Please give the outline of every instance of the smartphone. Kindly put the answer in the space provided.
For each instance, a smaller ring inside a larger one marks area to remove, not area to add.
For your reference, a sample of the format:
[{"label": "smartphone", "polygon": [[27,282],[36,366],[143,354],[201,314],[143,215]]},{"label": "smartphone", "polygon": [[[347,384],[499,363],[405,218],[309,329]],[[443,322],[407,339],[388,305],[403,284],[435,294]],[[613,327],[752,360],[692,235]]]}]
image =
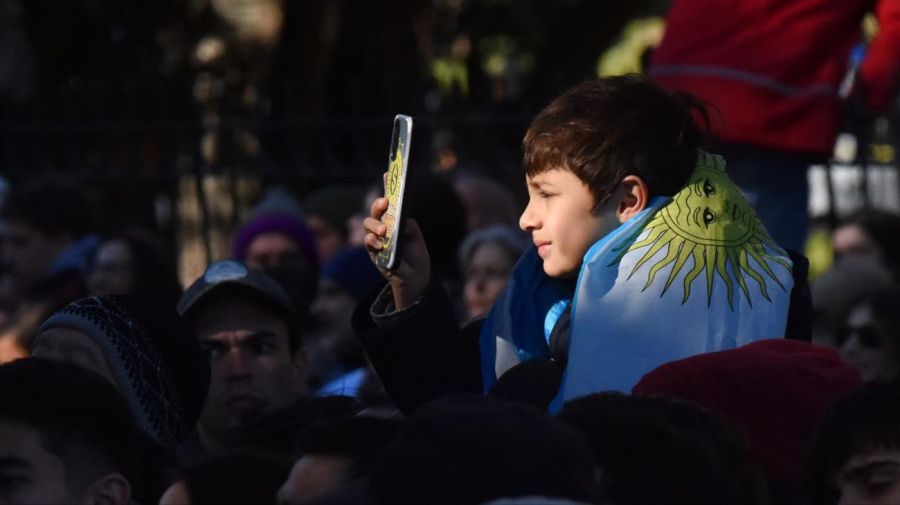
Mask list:
[{"label": "smartphone", "polygon": [[390,147],[388,171],[385,183],[385,195],[388,200],[388,209],[382,217],[382,221],[386,226],[387,230],[383,242],[383,248],[375,258],[376,264],[389,270],[394,268],[399,262],[399,238],[401,234],[401,227],[403,199],[407,176],[407,171],[413,122],[410,116],[399,114],[394,119],[393,130]]}]

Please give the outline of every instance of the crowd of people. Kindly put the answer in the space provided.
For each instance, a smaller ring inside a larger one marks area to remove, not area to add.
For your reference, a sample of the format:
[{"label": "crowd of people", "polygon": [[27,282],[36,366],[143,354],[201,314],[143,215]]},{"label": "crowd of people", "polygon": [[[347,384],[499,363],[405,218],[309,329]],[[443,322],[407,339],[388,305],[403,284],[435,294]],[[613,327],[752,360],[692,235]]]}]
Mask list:
[{"label": "crowd of people", "polygon": [[[182,287],[171,248],[153,229],[125,229],[98,235],[79,187],[61,179],[18,181],[3,199],[0,306],[0,502],[110,504],[621,504],[664,503],[816,504],[900,502],[900,258],[900,215],[870,209],[848,218],[833,232],[834,266],[811,283],[803,250],[806,189],[767,193],[775,180],[756,187],[745,181],[755,159],[778,177],[798,178],[772,159],[803,165],[807,154],[785,155],[747,130],[759,126],[723,106],[713,112],[685,90],[716,106],[699,81],[738,79],[726,103],[757,85],[783,92],[793,106],[802,88],[779,88],[746,72],[713,72],[691,60],[690,45],[663,40],[655,82],[636,76],[607,77],[575,85],[541,110],[523,137],[523,174],[529,200],[520,206],[514,190],[482,174],[457,170],[431,173],[425,160],[412,160],[406,191],[397,262],[389,271],[374,264],[389,229],[381,219],[391,204],[380,187],[328,186],[298,198],[283,187],[268,188],[234,232],[231,256],[210,262],[199,277]],[[722,113],[747,137],[722,135],[711,112]],[[675,2],[675,32],[688,27],[689,2]],[[754,155],[742,143],[766,147]]]}]

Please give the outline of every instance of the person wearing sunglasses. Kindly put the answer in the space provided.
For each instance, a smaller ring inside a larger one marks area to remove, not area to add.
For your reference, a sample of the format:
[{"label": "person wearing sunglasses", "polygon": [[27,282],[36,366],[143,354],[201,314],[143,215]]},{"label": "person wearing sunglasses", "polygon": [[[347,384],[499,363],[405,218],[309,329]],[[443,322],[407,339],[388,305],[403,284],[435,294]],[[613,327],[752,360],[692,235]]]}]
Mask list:
[{"label": "person wearing sunglasses", "polygon": [[900,370],[900,309],[900,286],[893,285],[873,291],[861,299],[850,311],[838,341],[841,356],[849,363],[857,368],[865,381],[880,380],[888,380],[897,377]]}]

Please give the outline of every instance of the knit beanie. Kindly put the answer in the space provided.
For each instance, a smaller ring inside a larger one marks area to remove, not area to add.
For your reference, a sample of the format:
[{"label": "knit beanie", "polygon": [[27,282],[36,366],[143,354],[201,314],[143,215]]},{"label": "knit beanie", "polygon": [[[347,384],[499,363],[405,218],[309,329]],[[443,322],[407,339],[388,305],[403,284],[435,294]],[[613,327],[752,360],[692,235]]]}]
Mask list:
[{"label": "knit beanie", "polygon": [[209,366],[188,326],[172,307],[141,296],[92,296],[71,303],[48,318],[39,329],[39,334],[52,328],[63,327],[79,331],[92,338],[101,350],[111,370],[119,390],[126,400],[137,425],[164,448],[174,451],[194,428],[202,410],[210,380]]},{"label": "knit beanie", "polygon": [[233,248],[234,257],[241,261],[245,260],[249,246],[257,236],[269,232],[279,232],[293,239],[298,245],[311,268],[318,268],[319,262],[315,238],[311,231],[300,217],[294,215],[274,213],[258,215],[247,222],[238,230],[235,236]]}]

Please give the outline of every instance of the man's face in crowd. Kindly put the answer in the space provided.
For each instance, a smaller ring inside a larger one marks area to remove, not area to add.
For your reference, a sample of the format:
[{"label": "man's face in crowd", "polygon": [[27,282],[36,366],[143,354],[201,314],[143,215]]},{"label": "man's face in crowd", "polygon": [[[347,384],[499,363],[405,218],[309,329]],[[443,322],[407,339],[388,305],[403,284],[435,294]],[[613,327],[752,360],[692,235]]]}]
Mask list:
[{"label": "man's face in crowd", "polygon": [[3,242],[3,259],[15,291],[26,291],[32,289],[46,277],[53,262],[69,243],[70,237],[63,235],[54,237],[48,236],[26,224],[9,221],[5,240]]},{"label": "man's face in crowd", "polygon": [[878,449],[854,455],[838,473],[836,481],[840,496],[838,505],[861,504],[895,504],[900,503],[900,451],[885,449]]},{"label": "man's face in crowd", "polygon": [[895,356],[896,352],[892,344],[892,340],[887,337],[877,325],[871,305],[863,303],[857,306],[850,311],[844,331],[840,338],[840,353],[843,358],[857,369],[865,381],[878,380],[888,380],[897,375],[898,367]]},{"label": "man's face in crowd", "polygon": [[61,504],[90,503],[86,498],[70,488],[66,480],[66,464],[60,457],[44,448],[38,433],[34,430],[22,425],[0,421],[0,503],[21,504]]},{"label": "man's face in crowd", "polygon": [[835,256],[840,257],[848,255],[852,255],[872,260],[877,263],[882,260],[879,248],[867,231],[860,226],[853,224],[838,227],[833,234],[833,247]]},{"label": "man's face in crowd", "polygon": [[256,302],[231,298],[221,298],[205,305],[191,319],[192,326],[198,337],[201,347],[209,358],[211,369],[210,387],[199,425],[201,437],[208,445],[211,437],[225,437],[248,421],[288,405],[304,392],[304,367],[302,350],[292,355],[289,344],[289,331],[287,323]]},{"label": "man's face in crowd", "polygon": [[543,263],[543,269],[547,275],[557,278],[573,277],[578,275],[586,251],[609,230],[616,219],[609,213],[602,210],[594,212],[595,202],[590,189],[571,171],[564,169],[551,169],[526,179],[529,196],[529,202],[519,221],[520,227],[531,234]]},{"label": "man's face in crowd", "polygon": [[468,318],[473,318],[486,314],[507,285],[510,272],[518,258],[513,257],[503,246],[496,242],[486,242],[477,246],[473,252],[466,268],[463,296]]},{"label": "man's face in crowd", "polygon": [[133,258],[127,244],[121,240],[112,240],[104,243],[99,247],[95,255],[94,263],[87,279],[88,290],[91,294],[100,296],[129,294],[135,291],[135,282],[133,270]]},{"label": "man's face in crowd", "polygon": [[246,265],[252,268],[264,270],[281,266],[286,260],[302,256],[302,251],[296,241],[289,236],[280,232],[273,231],[262,233],[255,237],[248,247],[245,260]]}]

